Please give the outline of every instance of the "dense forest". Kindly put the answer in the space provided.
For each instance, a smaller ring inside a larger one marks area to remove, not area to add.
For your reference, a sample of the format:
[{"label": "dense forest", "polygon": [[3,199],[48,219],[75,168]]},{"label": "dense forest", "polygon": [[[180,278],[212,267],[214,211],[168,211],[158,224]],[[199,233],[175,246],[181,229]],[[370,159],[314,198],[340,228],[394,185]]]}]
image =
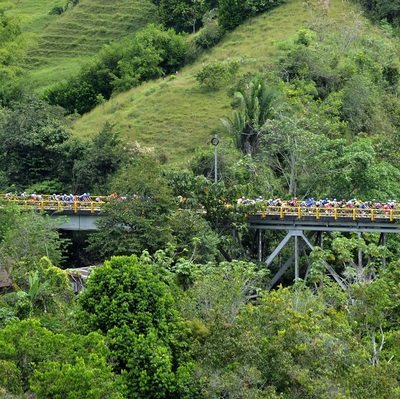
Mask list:
[{"label": "dense forest", "polygon": [[[278,258],[268,267],[257,259],[257,237],[246,221],[250,206],[244,207],[237,199],[342,199],[362,203],[388,200],[395,207],[400,195],[400,152],[398,148],[400,121],[400,5],[399,1],[279,0],[156,0],[115,4],[115,25],[104,16],[111,5],[99,0],[37,2],[37,11],[45,9],[41,20],[28,0],[0,2],[0,193],[88,194],[105,198],[104,213],[95,232],[64,232],[49,216],[27,211],[0,197],[0,282],[6,271],[13,286],[0,292],[0,397],[12,399],[44,398],[59,399],[173,399],[331,399],[400,398],[400,246],[395,233],[383,244],[376,233],[332,233],[306,257],[299,259],[302,271],[311,263],[307,279],[296,279],[289,269],[273,289],[268,289],[272,277],[282,264]],[[83,16],[86,9],[99,24],[87,42],[62,47],[60,36],[58,53],[51,62],[50,40],[57,26],[73,24],[69,18]],[[144,129],[157,146],[141,135],[128,138],[119,124],[103,118],[114,114],[128,126],[154,108]],[[81,44],[91,53],[52,82],[52,65],[65,62]],[[67,269],[92,266],[85,290],[75,295],[68,278]],[[270,44],[268,55],[254,56],[240,45],[251,33]],[[282,232],[267,232],[261,240],[263,254],[269,254],[283,238]],[[342,278],[342,286],[324,272],[326,263]],[[279,25],[280,37],[268,36],[270,19]],[[203,113],[210,112],[210,123],[198,122]],[[93,134],[79,134],[91,121]],[[226,57],[215,57],[215,52],[230,49]],[[126,110],[129,98],[137,107]],[[218,137],[219,143],[213,147],[210,139]],[[114,34],[107,42],[98,37]],[[126,32],[115,31],[126,25]]]}]

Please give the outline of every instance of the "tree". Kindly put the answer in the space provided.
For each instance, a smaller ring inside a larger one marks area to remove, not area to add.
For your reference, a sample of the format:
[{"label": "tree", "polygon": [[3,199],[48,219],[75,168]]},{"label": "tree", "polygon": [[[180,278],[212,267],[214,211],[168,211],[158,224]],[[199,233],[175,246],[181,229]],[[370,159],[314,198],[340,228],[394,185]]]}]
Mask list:
[{"label": "tree", "polygon": [[[262,128],[263,134],[261,140],[261,145],[263,156],[277,176],[285,182],[282,185],[287,193],[292,196],[299,196],[299,183],[303,175],[307,175],[307,179],[305,179],[307,186],[300,188],[306,192],[312,187],[313,177],[309,171],[314,171],[314,168],[310,168],[324,141],[317,135],[313,133],[312,122],[304,117],[282,113],[277,115],[269,120]],[[317,173],[319,173],[319,168],[317,168]]]},{"label": "tree", "polygon": [[277,93],[275,89],[271,89],[267,88],[266,82],[259,77],[255,77],[247,84],[246,84],[235,93],[235,110],[233,111],[232,120],[221,120],[230,134],[236,147],[248,155],[254,156],[260,149],[260,144],[262,133],[262,128],[272,113],[272,109],[277,97]]},{"label": "tree", "polygon": [[337,69],[338,57],[337,53],[329,48],[323,48],[310,46],[307,42],[309,36],[300,31],[298,35],[297,43],[280,59],[280,72],[284,81],[296,84],[300,81],[309,82],[314,82],[313,95],[317,98],[325,99],[331,93],[339,89],[342,84],[341,77]]},{"label": "tree", "polygon": [[104,99],[109,99],[112,92],[112,70],[109,70],[102,65],[101,62],[91,64],[84,66],[78,75],[71,77],[66,81],[59,82],[45,92],[44,97],[48,103],[62,107],[70,114],[77,113],[81,115],[90,111],[99,103],[99,96]]},{"label": "tree", "polygon": [[285,2],[285,0],[274,0],[270,1],[258,0],[219,0],[218,5],[218,18],[222,27],[227,30],[231,30],[235,28],[245,21],[248,18],[262,12],[267,11]]},{"label": "tree", "polygon": [[226,397],[233,398],[261,398],[276,399],[272,389],[266,386],[263,392],[256,389],[257,384],[262,384],[259,372],[250,360],[250,351],[254,359],[257,350],[254,346],[252,327],[240,328],[239,315],[246,312],[246,307],[250,306],[251,298],[255,298],[265,283],[265,270],[258,271],[255,264],[237,261],[195,266],[190,269],[192,281],[181,300],[182,313],[194,335],[193,353],[196,361],[196,378],[202,381],[201,392],[204,398]]},{"label": "tree", "polygon": [[113,257],[100,268],[96,269],[90,277],[86,289],[79,298],[80,308],[78,315],[78,323],[83,332],[98,331],[109,338],[116,371],[124,374],[130,398],[177,398],[190,397],[189,381],[191,376],[191,367],[185,326],[178,314],[170,288],[159,277],[156,265],[150,265],[134,256],[128,257]]},{"label": "tree", "polygon": [[[196,374],[202,381],[202,393],[205,398],[225,397],[236,398],[276,398],[281,396],[289,398],[319,398],[324,397],[343,399],[350,389],[355,398],[363,398],[361,371],[364,367],[369,374],[373,369],[366,359],[366,350],[360,344],[352,329],[352,321],[348,319],[348,299],[338,286],[322,286],[323,293],[314,293],[301,282],[292,288],[280,289],[266,293],[260,288],[264,285],[263,276],[252,264],[237,264],[221,264],[217,267],[204,268],[197,274],[194,282],[188,289],[182,302],[182,311],[196,339],[192,349],[196,362]],[[399,384],[393,378],[396,368],[387,365],[376,371],[379,375],[377,382],[370,382],[372,392],[384,392],[385,387],[394,395]],[[357,370],[357,383],[352,387],[352,369]],[[252,302],[252,293],[258,293],[257,302]],[[386,378],[383,374],[383,368],[389,372]]]},{"label": "tree", "polygon": [[110,190],[109,184],[111,180],[123,164],[128,161],[129,152],[125,145],[116,133],[112,132],[112,126],[107,122],[97,135],[96,135],[87,143],[86,148],[81,156],[74,159],[74,163],[72,168],[73,176],[73,186],[74,192],[85,191],[95,192],[101,194]]},{"label": "tree", "polygon": [[218,237],[218,248],[225,260],[230,260],[234,257],[242,255],[245,250],[241,242],[241,238],[247,228],[245,214],[251,209],[251,205],[243,207],[238,204],[238,199],[245,195],[253,196],[257,192],[261,192],[269,182],[262,180],[258,186],[258,174],[251,159],[245,158],[234,163],[227,153],[227,158],[222,157],[220,164],[222,171],[218,182],[212,182],[202,174],[210,175],[210,153],[199,153],[199,159],[194,159],[191,166],[195,173],[188,170],[180,171],[171,170],[165,172],[169,183],[176,196],[181,199],[178,205],[182,209],[198,213],[206,220]]},{"label": "tree", "polygon": [[169,216],[177,207],[175,199],[171,196],[171,192],[165,180],[161,175],[158,163],[150,156],[139,156],[131,161],[131,163],[122,168],[113,181],[111,188],[119,193],[119,199],[110,200],[104,208],[105,216],[99,223],[100,229],[91,235],[90,240],[89,251],[97,254],[100,258],[109,257],[113,255],[121,255],[140,254],[143,250],[147,249],[152,253],[161,248],[165,248],[169,242],[173,243],[173,239],[168,221]]},{"label": "tree", "polygon": [[220,0],[218,8],[218,19],[220,24],[223,29],[227,30],[231,30],[235,28],[241,24],[248,16],[248,11],[245,7],[245,1],[241,0]]},{"label": "tree", "polygon": [[188,258],[194,262],[199,263],[206,263],[214,260],[218,252],[217,248],[220,242],[217,233],[213,231],[210,225],[203,217],[193,210],[181,209],[170,216],[169,223],[173,233],[176,257],[184,258]]},{"label": "tree", "polygon": [[113,92],[119,92],[138,85],[142,82],[153,79],[176,72],[183,64],[185,56],[185,46],[183,36],[177,35],[173,29],[167,29],[154,25],[150,25],[138,32],[132,40],[126,43],[121,59],[118,63],[117,71],[113,71],[114,79],[112,83],[113,87]]},{"label": "tree", "polygon": [[24,190],[30,185],[45,180],[56,179],[63,161],[62,145],[70,136],[70,132],[64,122],[62,113],[59,108],[49,106],[43,101],[33,98],[26,98],[18,103],[14,103],[12,109],[5,113],[0,124],[0,165],[10,183],[19,190]]},{"label": "tree", "polygon": [[41,317],[43,322],[46,318],[56,320],[64,319],[74,308],[74,294],[66,272],[52,265],[48,258],[43,258],[33,266],[34,271],[26,271],[25,274],[20,276],[25,278],[20,287],[14,283],[15,292],[6,293],[3,297],[3,302],[14,314],[20,319],[24,319],[34,317]]},{"label": "tree", "polygon": [[54,265],[60,265],[62,254],[61,250],[63,243],[56,228],[57,224],[46,215],[42,215],[37,213],[21,211],[19,215],[14,218],[13,222],[5,234],[3,240],[0,244],[0,265],[6,269],[14,283],[23,289],[29,290],[28,276],[29,272],[34,272],[43,257],[47,257]]},{"label": "tree", "polygon": [[382,0],[366,1],[368,0],[358,0],[358,1],[373,19],[379,21],[386,20],[395,26],[398,24],[398,13],[400,9],[400,5],[398,1]]},{"label": "tree", "polygon": [[104,338],[99,333],[92,333],[87,336],[82,336],[70,333],[67,335],[55,334],[42,326],[38,320],[31,319],[22,321],[16,320],[10,321],[4,329],[0,330],[0,386],[12,394],[33,393],[43,398],[111,398],[116,399],[121,397],[122,388],[118,383],[118,378],[112,373],[111,368],[107,361],[109,354]]},{"label": "tree", "polygon": [[211,64],[203,65],[196,75],[196,79],[201,86],[212,90],[216,90],[227,84],[234,77],[238,70],[239,66],[238,62],[227,62],[215,61]]},{"label": "tree", "polygon": [[185,58],[186,49],[183,36],[177,35],[173,29],[167,29],[154,25],[150,25],[137,32],[133,38],[126,39],[121,43],[114,44],[104,48],[99,54],[97,59],[91,63],[83,67],[77,75],[70,78],[65,82],[60,82],[45,92],[44,98],[51,104],[61,106],[71,114],[75,112],[82,114],[88,112],[101,102],[110,98],[112,94],[124,91],[140,84],[145,81],[158,78],[167,74],[174,73],[182,66]]},{"label": "tree", "polygon": [[355,76],[346,83],[343,98],[343,119],[348,121],[350,129],[356,133],[361,132],[372,132],[377,107],[376,106],[377,88],[369,79],[362,76]]},{"label": "tree", "polygon": [[173,28],[178,32],[186,32],[195,33],[198,27],[200,27],[202,22],[202,18],[205,13],[216,7],[218,2],[215,0],[152,0],[153,3],[157,5],[157,15],[161,23],[168,28]]}]

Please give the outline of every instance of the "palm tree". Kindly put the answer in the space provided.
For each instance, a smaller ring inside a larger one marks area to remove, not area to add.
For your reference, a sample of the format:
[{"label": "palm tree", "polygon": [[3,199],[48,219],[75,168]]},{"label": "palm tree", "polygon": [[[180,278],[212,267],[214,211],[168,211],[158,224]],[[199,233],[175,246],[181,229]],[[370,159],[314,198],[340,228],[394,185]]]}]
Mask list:
[{"label": "palm tree", "polygon": [[255,155],[259,151],[260,143],[260,138],[263,134],[262,127],[271,115],[274,103],[277,97],[276,90],[267,88],[266,82],[258,77],[254,77],[249,84],[247,84],[234,94],[237,101],[236,109],[233,112],[231,120],[222,119],[222,122],[227,129],[233,139],[235,145],[238,149],[251,156]]}]

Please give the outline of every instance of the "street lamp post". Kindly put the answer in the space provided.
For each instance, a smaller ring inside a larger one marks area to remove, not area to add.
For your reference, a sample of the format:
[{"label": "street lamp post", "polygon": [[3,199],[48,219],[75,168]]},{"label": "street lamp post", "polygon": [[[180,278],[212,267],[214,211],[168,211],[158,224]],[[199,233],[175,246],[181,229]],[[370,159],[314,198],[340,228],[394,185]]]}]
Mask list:
[{"label": "street lamp post", "polygon": [[217,134],[215,134],[213,140],[212,138],[211,142],[215,149],[215,158],[214,175],[214,182],[216,183],[218,179],[218,174],[217,167],[218,169],[217,151],[217,145],[219,144],[219,140],[218,139]]}]

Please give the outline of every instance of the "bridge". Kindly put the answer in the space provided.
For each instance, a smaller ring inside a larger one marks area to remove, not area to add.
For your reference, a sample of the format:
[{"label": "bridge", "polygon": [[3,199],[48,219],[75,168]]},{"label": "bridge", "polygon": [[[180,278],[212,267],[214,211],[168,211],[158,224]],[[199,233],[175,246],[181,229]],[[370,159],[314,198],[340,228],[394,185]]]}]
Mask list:
[{"label": "bridge", "polygon": [[[272,278],[270,288],[275,285],[294,262],[294,280],[300,279],[299,257],[302,252],[306,255],[306,248],[312,250],[316,245],[323,247],[323,235],[333,232],[356,232],[360,238],[366,232],[379,234],[378,245],[386,246],[386,234],[393,233],[400,233],[400,209],[385,209],[335,208],[328,209],[316,207],[262,207],[256,212],[248,215],[248,221],[251,228],[257,230],[258,244],[258,260],[263,262],[262,245],[262,232],[268,230],[280,230],[287,231],[286,235],[264,262],[268,268],[293,237],[294,243],[294,252],[283,264]],[[347,288],[344,281],[328,263],[324,262],[326,270],[338,283],[343,289]],[[303,279],[307,279],[310,266],[309,262]],[[385,267],[386,260],[384,258],[382,267]]]},{"label": "bridge", "polygon": [[96,230],[97,228],[96,222],[102,217],[101,210],[107,202],[101,201],[95,201],[93,198],[85,201],[62,201],[50,200],[48,195],[43,197],[46,199],[34,200],[17,198],[9,199],[2,195],[0,197],[0,201],[11,203],[21,207],[22,209],[45,213],[49,215],[51,219],[59,221],[59,229],[64,230],[82,230],[86,231],[91,230]]},{"label": "bridge", "polygon": [[[290,267],[294,262],[294,279],[300,279],[299,257],[302,252],[306,255],[306,249],[311,250],[316,246],[322,246],[324,234],[329,234],[333,232],[355,232],[361,237],[365,232],[379,233],[379,245],[386,246],[386,234],[400,233],[400,208],[388,209],[378,208],[331,208],[292,206],[264,206],[262,202],[254,208],[250,206],[247,218],[250,228],[257,230],[258,261],[264,261],[264,255],[262,251],[262,232],[268,230],[287,231],[286,235],[279,244],[265,260],[265,264],[268,268],[276,258],[293,238],[294,242],[294,252],[279,269],[270,282],[273,287]],[[18,199],[7,199],[25,209],[30,209],[46,213],[53,219],[61,219],[60,229],[71,230],[97,230],[96,222],[105,215],[102,210],[106,202],[91,199],[84,201],[57,201],[46,198],[40,200]],[[343,280],[329,264],[325,262],[327,271],[338,283],[342,288],[346,288]],[[306,280],[310,267],[310,263],[303,277]],[[386,259],[382,259],[384,268]]]}]

